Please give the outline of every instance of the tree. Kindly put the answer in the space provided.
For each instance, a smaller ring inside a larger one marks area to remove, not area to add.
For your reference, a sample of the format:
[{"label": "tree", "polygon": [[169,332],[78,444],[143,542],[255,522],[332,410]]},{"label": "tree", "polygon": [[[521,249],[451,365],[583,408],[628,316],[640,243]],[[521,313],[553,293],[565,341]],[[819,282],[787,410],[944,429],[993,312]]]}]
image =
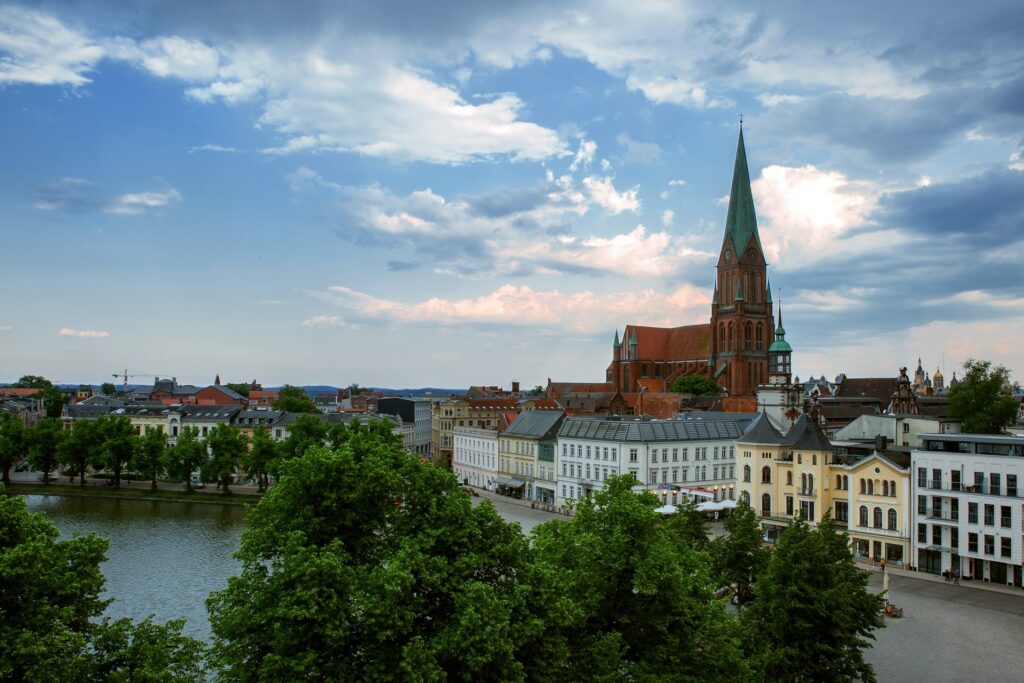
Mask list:
[{"label": "tree", "polygon": [[373,432],[361,430],[335,451],[313,446],[302,457],[282,462],[280,480],[251,511],[238,554],[242,572],[207,600],[214,635],[210,659],[222,668],[223,680],[473,680],[490,681],[523,678],[514,652],[524,633],[519,621],[528,611],[517,582],[530,551],[518,527],[504,522],[488,502],[475,507],[449,471],[420,463],[418,458]]},{"label": "tree", "polygon": [[105,382],[101,384],[100,393],[105,396],[116,396],[117,392],[116,387],[113,383]]},{"label": "tree", "polygon": [[724,521],[725,534],[711,542],[711,553],[714,563],[714,576],[719,586],[736,586],[735,593],[740,604],[746,602],[752,594],[752,589],[768,561],[769,551],[762,545],[763,533],[755,512],[749,504],[741,500]]},{"label": "tree", "polygon": [[157,490],[157,479],[163,472],[166,466],[167,439],[161,428],[147,430],[141,439],[137,439],[135,452],[132,461],[133,469],[143,476],[151,479],[151,490]]},{"label": "tree", "polygon": [[287,412],[306,413],[317,413],[319,412],[314,402],[302,388],[290,385],[286,385],[280,389],[273,405],[273,409]]},{"label": "tree", "polygon": [[42,376],[28,375],[24,375],[12,386],[20,388],[32,388],[41,390],[35,395],[42,398],[46,411],[47,417],[54,418],[60,418],[66,400],[58,388],[53,385],[51,381]]},{"label": "tree", "polygon": [[1005,432],[1006,427],[1014,423],[1018,416],[1019,402],[1012,394],[1009,371],[1004,366],[993,366],[990,361],[971,359],[964,362],[964,378],[949,390],[949,405],[950,415],[961,421],[961,431],[965,433],[990,434],[1000,434]]},{"label": "tree", "polygon": [[269,431],[266,427],[258,426],[253,432],[251,446],[242,459],[242,465],[248,475],[257,479],[259,491],[265,491],[268,485],[268,475],[269,469],[277,454],[275,443],[272,439]]},{"label": "tree", "polygon": [[120,488],[122,470],[132,459],[135,454],[138,441],[136,430],[128,418],[122,415],[110,415],[99,418],[98,427],[103,438],[103,446],[100,457],[104,470],[112,470],[114,477],[114,486]]},{"label": "tree", "polygon": [[232,476],[236,473],[247,450],[248,439],[237,426],[224,423],[220,423],[211,430],[207,439],[211,456],[202,467],[203,479],[217,481],[224,494],[228,494]]},{"label": "tree", "polygon": [[84,486],[86,473],[90,464],[98,464],[102,459],[104,437],[97,421],[88,419],[80,419],[74,421],[72,429],[58,449],[58,459],[72,475],[77,474],[80,478],[80,486]]},{"label": "tree", "polygon": [[66,437],[66,433],[60,420],[56,418],[47,417],[38,421],[36,425],[27,432],[30,455],[29,459],[33,466],[42,471],[44,484],[49,484],[49,473],[56,465],[57,454],[61,444]]},{"label": "tree", "polygon": [[542,396],[545,392],[544,387],[540,385],[536,385],[530,390],[529,394],[532,396]]},{"label": "tree", "polygon": [[0,616],[0,680],[76,682],[81,681],[203,681],[201,643],[181,635],[182,622],[171,622],[166,625],[153,624],[149,619],[135,625],[130,619],[97,621],[110,600],[100,598],[105,581],[99,565],[104,559],[108,541],[91,534],[58,541],[58,530],[41,515],[28,513],[23,498],[4,495],[0,486]]},{"label": "tree", "polygon": [[687,393],[700,396],[717,396],[721,394],[721,387],[712,379],[698,375],[684,375],[673,381],[669,388],[669,392],[683,393]]},{"label": "tree", "polygon": [[227,383],[227,387],[232,390],[239,394],[248,398],[251,387],[251,385],[247,383]]},{"label": "tree", "polygon": [[708,557],[664,523],[653,510],[659,503],[651,493],[634,494],[635,477],[610,477],[602,490],[583,500],[571,520],[547,522],[535,528],[529,587],[532,592],[528,602],[545,615],[542,629],[523,651],[527,670],[542,680],[616,681],[621,680],[654,681],[696,680],[733,681],[746,676],[736,621],[713,596]]},{"label": "tree", "polygon": [[697,511],[695,501],[685,498],[677,507],[677,512],[666,519],[666,524],[671,532],[697,550],[706,550],[708,546],[708,531],[703,513]]},{"label": "tree", "polygon": [[10,484],[10,470],[24,455],[27,443],[24,425],[21,419],[12,413],[2,412],[0,416],[0,468],[2,468],[2,479],[4,484]]},{"label": "tree", "polygon": [[748,637],[747,646],[754,666],[763,681],[876,681],[872,666],[863,660],[863,652],[869,645],[883,602],[881,596],[867,592],[868,574],[856,567],[849,549],[847,533],[839,531],[827,513],[814,531],[802,518],[795,519],[782,535],[765,568],[754,586],[755,601],[741,616]]},{"label": "tree", "polygon": [[274,464],[274,469],[282,461],[300,457],[311,447],[323,445],[327,436],[328,429],[324,422],[319,415],[300,415],[289,427],[289,435],[285,440],[278,443],[278,462]]},{"label": "tree", "polygon": [[199,439],[199,433],[198,428],[191,426],[184,426],[174,446],[167,451],[167,470],[170,477],[174,479],[185,483],[187,491],[192,492],[192,474],[201,469],[208,458],[207,445]]}]

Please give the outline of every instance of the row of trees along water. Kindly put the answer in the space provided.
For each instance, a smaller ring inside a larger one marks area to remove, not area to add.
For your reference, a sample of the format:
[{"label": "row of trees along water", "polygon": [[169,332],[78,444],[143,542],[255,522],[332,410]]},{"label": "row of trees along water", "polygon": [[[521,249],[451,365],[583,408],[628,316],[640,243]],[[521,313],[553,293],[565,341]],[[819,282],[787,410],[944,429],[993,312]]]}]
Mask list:
[{"label": "row of trees along water", "polygon": [[[206,600],[214,636],[208,645],[182,636],[180,623],[100,621],[104,541],[91,535],[58,541],[56,530],[40,516],[28,514],[20,498],[3,498],[0,514],[0,680],[199,680],[210,675],[225,681],[356,680],[481,681],[875,680],[861,653],[869,644],[883,600],[867,590],[867,575],[854,566],[844,535],[826,518],[815,529],[796,519],[773,549],[763,547],[755,511],[743,504],[725,521],[725,535],[710,542],[702,518],[691,505],[667,519],[653,512],[659,503],[651,493],[633,493],[633,477],[611,478],[600,492],[581,502],[573,518],[550,520],[524,536],[518,524],[504,521],[488,501],[475,506],[450,471],[419,461],[385,426],[350,427],[329,446],[311,442],[277,464],[279,480],[249,513],[239,552],[241,572]],[[749,599],[741,609],[732,608],[721,590]]]}]

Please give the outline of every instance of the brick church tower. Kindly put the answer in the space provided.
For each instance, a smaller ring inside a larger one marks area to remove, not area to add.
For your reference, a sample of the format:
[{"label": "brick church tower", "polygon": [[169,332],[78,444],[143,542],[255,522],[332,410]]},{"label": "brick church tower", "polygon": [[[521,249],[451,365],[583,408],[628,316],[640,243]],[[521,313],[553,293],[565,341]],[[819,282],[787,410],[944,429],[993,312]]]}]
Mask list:
[{"label": "brick church tower", "polygon": [[729,396],[753,396],[759,385],[767,382],[769,375],[767,350],[774,328],[773,308],[766,270],[767,264],[759,238],[741,125],[723,242],[717,266],[717,281],[712,302],[710,352],[707,364],[712,376],[725,388]]}]

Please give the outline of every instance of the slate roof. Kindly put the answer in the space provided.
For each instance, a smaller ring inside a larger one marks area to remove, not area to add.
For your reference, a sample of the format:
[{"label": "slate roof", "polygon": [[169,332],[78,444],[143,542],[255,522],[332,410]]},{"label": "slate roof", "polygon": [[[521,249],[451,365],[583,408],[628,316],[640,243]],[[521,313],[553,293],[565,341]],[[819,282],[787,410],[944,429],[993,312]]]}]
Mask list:
[{"label": "slate roof", "polygon": [[183,417],[183,421],[206,421],[217,420],[224,421],[229,420],[242,409],[236,405],[231,406],[215,405],[187,405],[180,408],[178,412],[182,413]]},{"label": "slate roof", "polygon": [[647,421],[633,420],[617,420],[568,417],[557,434],[561,438],[576,438],[597,440],[634,442],[685,441],[735,439],[742,435],[742,420],[701,422],[686,420]]},{"label": "slate roof", "polygon": [[522,412],[508,427],[503,433],[508,436],[515,436],[530,437],[538,439],[553,436],[558,425],[564,417],[564,413],[559,411],[543,410],[531,410]]},{"label": "slate roof", "polygon": [[809,419],[807,414],[803,414],[792,426],[785,436],[785,440],[793,450],[828,451],[834,451],[833,446],[816,421]]},{"label": "slate roof", "polygon": [[738,444],[767,445],[786,445],[787,441],[780,432],[776,430],[765,412],[761,412],[750,424],[736,442]]}]

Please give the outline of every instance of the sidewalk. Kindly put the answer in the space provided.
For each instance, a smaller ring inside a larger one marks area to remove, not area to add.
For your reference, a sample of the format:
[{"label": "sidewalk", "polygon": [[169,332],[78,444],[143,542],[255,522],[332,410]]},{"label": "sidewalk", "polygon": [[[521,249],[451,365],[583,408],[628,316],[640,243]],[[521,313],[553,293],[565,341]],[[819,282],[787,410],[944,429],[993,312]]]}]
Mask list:
[{"label": "sidewalk", "polygon": [[559,508],[554,506],[540,507],[541,504],[534,501],[524,500],[508,496],[504,496],[488,490],[466,485],[462,488],[473,489],[481,498],[493,501],[498,501],[523,507],[527,509],[534,509],[540,512],[546,512],[554,515],[565,516],[571,516],[571,512],[567,512],[567,508]]},{"label": "sidewalk", "polygon": [[[1024,597],[1024,589],[1000,584],[995,584],[981,580],[972,580],[966,581],[962,580],[957,587],[962,587],[1020,597]],[[935,583],[947,583],[941,575],[934,575],[929,573],[893,567],[886,567],[890,576],[896,576],[923,581],[927,581]],[[875,573],[881,573],[881,567],[876,563],[870,563],[858,560],[856,564],[867,571]],[[952,581],[947,584],[953,586]]]}]

